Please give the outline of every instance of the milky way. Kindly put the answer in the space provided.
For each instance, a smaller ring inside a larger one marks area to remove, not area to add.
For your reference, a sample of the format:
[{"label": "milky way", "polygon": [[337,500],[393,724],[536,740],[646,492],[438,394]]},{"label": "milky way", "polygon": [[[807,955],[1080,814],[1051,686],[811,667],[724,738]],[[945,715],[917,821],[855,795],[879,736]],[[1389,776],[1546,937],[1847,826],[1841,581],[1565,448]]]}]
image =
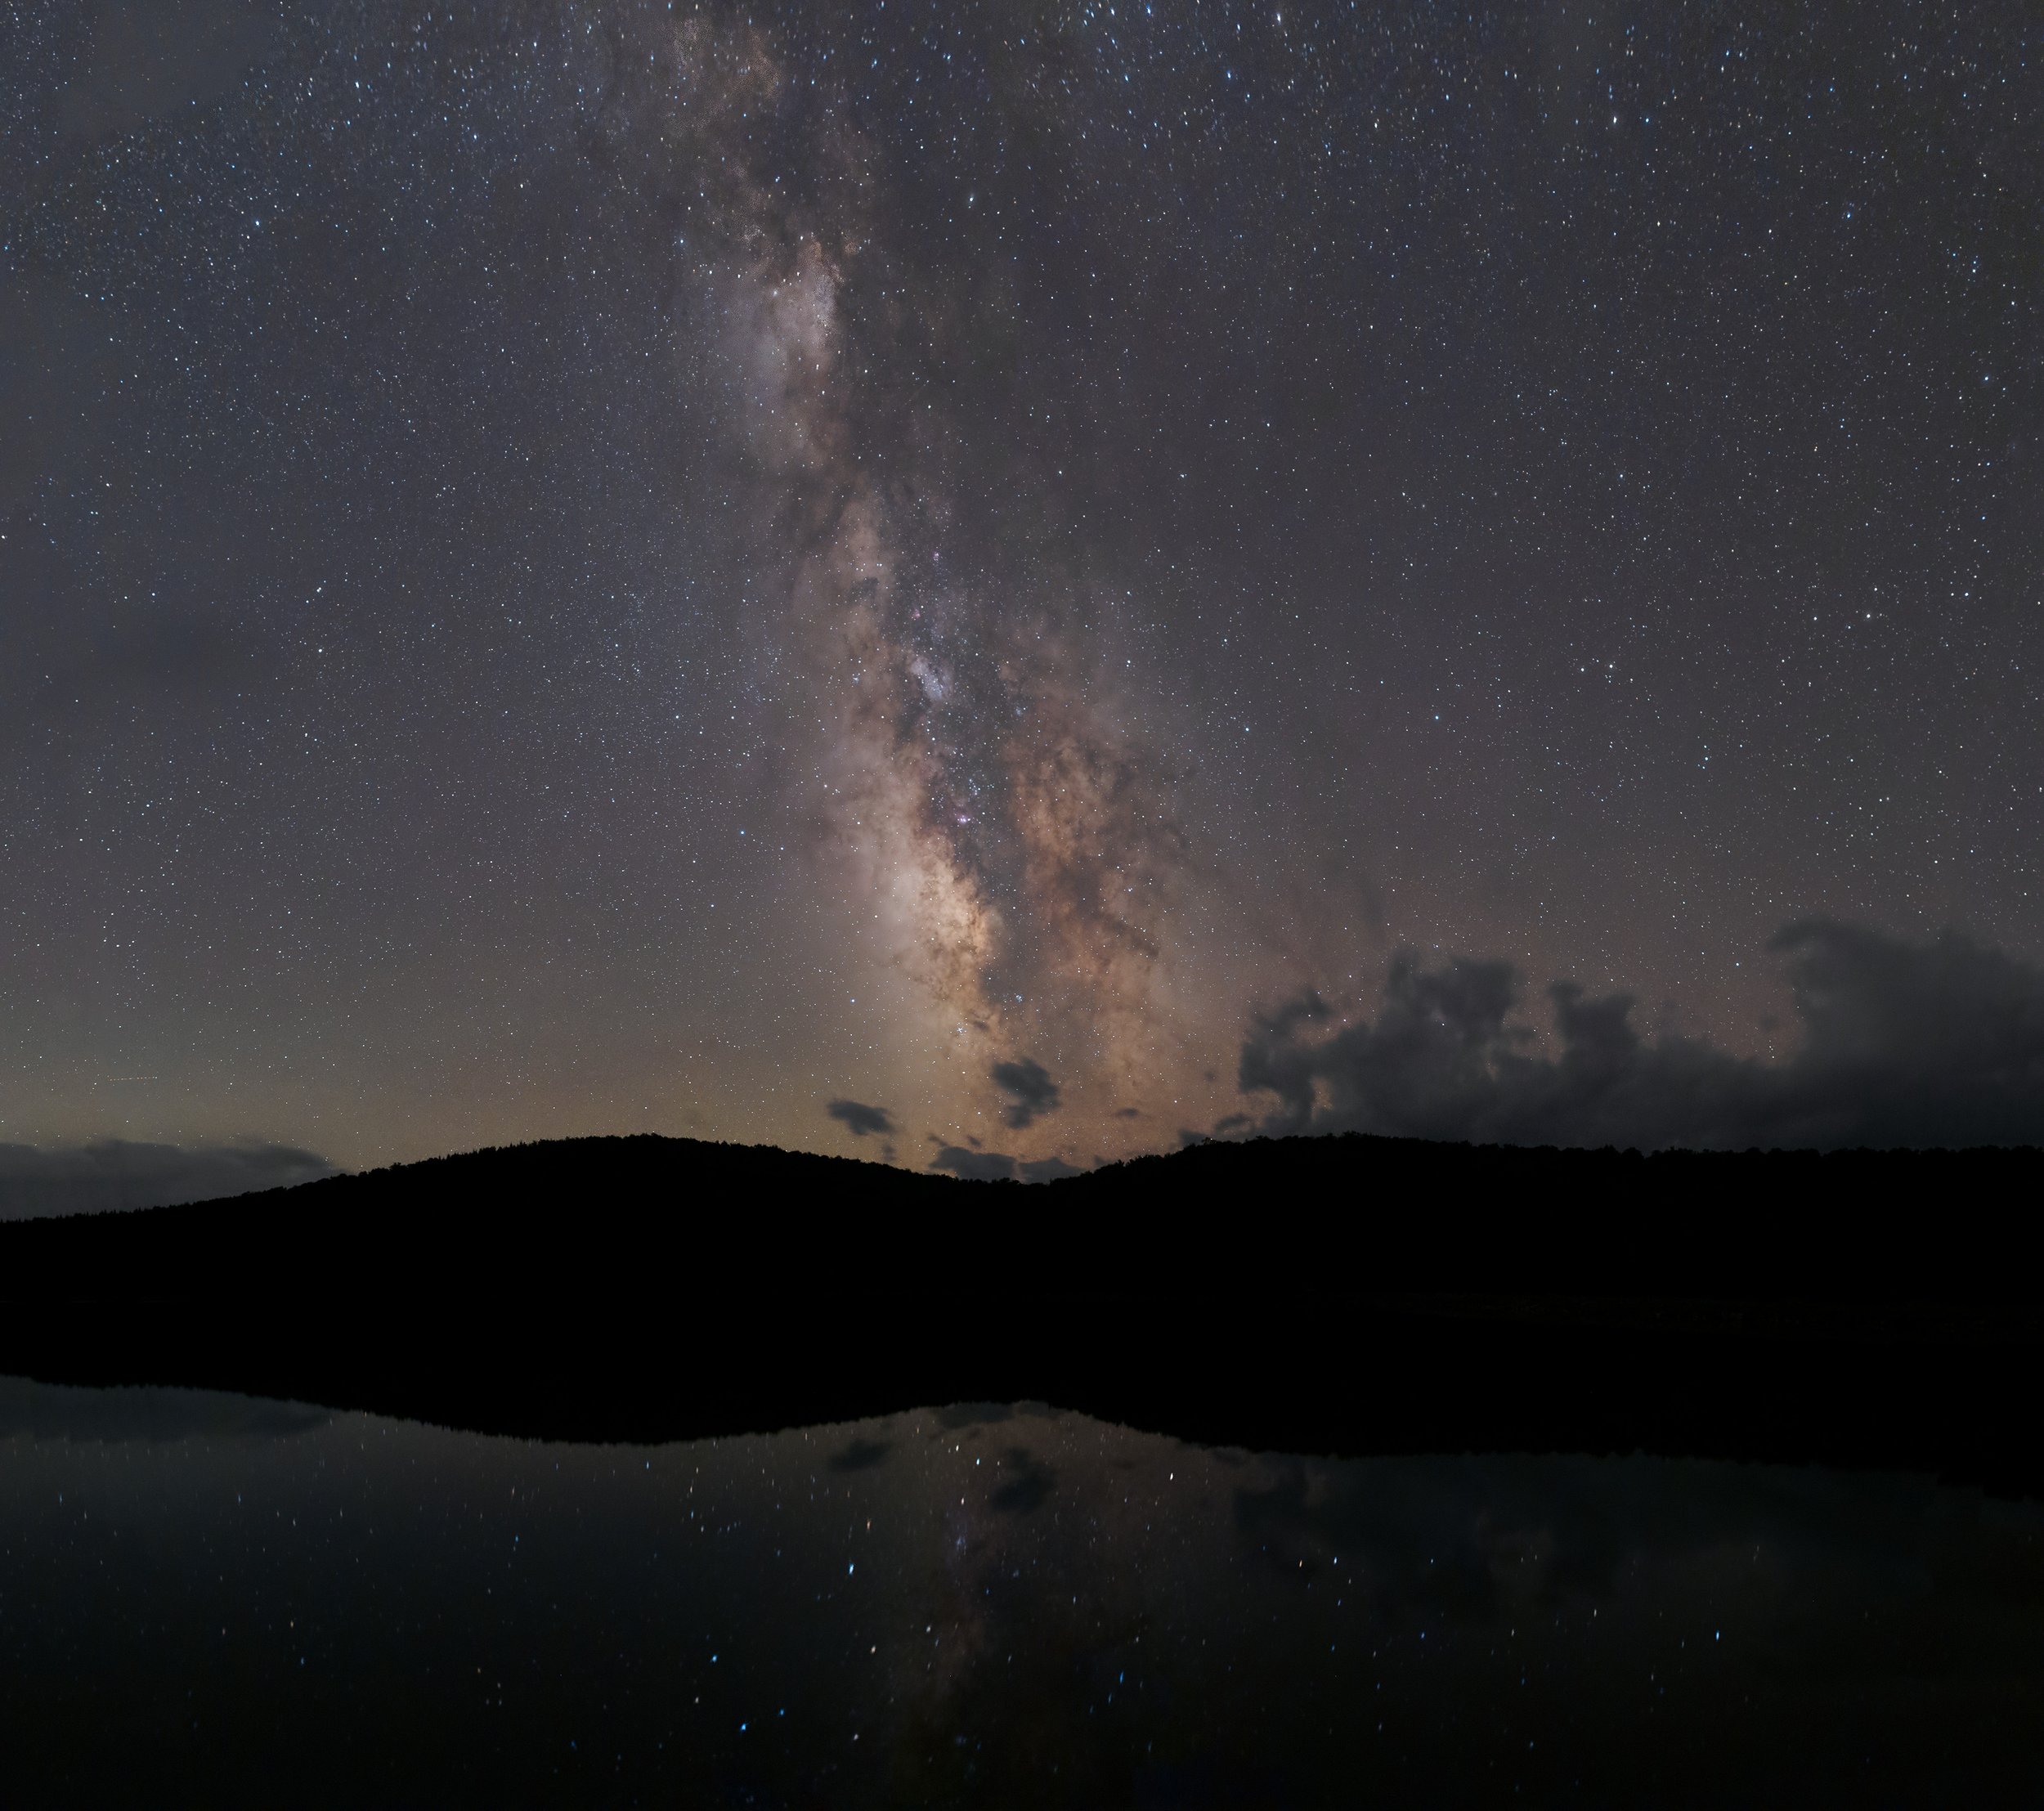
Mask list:
[{"label": "milky way", "polygon": [[[621,35],[615,131],[681,195],[684,318],[712,347],[735,401],[733,450],[748,464],[766,572],[761,633],[787,647],[797,674],[798,713],[815,739],[796,764],[814,778],[820,865],[827,884],[870,897],[900,963],[980,1063],[1023,1038],[1051,1042],[1061,1066],[1132,1065],[1160,948],[1159,922],[1182,849],[1155,753],[1125,728],[1088,618],[1109,606],[1052,563],[1022,558],[961,513],[945,451],[968,425],[918,395],[924,369],[955,361],[975,323],[955,318],[891,253],[891,201],[831,87],[796,106],[789,74],[756,28],[686,21]],[[805,171],[798,201],[775,172]]]}]

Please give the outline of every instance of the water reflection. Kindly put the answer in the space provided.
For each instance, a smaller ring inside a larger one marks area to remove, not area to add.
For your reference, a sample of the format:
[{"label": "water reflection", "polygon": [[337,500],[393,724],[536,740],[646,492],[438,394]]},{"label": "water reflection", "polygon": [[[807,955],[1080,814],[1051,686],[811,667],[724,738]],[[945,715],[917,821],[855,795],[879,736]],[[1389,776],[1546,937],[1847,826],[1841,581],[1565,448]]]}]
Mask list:
[{"label": "water reflection", "polygon": [[948,1408],[850,1425],[655,1448],[542,1446],[189,1392],[67,1391],[6,1382],[0,1391],[0,1789],[19,1803],[184,1798],[217,1803],[1300,1804],[1506,1798],[1663,1804],[2039,1802],[2044,1783],[2044,1513],[1915,1478],[1638,1459],[1502,1457],[1330,1461],[1208,1450],[1030,1405]]}]

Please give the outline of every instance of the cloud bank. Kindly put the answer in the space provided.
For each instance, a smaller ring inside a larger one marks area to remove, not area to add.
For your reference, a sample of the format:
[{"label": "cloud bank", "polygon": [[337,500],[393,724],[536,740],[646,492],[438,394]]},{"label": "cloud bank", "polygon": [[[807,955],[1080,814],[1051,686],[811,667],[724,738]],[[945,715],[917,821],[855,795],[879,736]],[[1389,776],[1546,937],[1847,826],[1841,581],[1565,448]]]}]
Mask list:
[{"label": "cloud bank", "polygon": [[262,1143],[180,1146],[114,1139],[69,1147],[44,1148],[23,1144],[0,1144],[0,1219],[79,1212],[119,1211],[206,1199],[301,1183],[337,1173],[337,1167],[316,1153],[286,1145]]},{"label": "cloud bank", "polygon": [[1803,1037],[1794,1056],[1777,1065],[1729,1055],[1704,1042],[1672,1035],[1648,1042],[1631,1024],[1632,995],[1592,997],[1567,981],[1548,988],[1559,1055],[1528,1054],[1532,1033],[1510,1020],[1521,997],[1521,979],[1508,962],[1458,958],[1428,970],[1408,953],[1393,960],[1376,1020],[1331,1029],[1328,1004],[1310,991],[1257,1020],[1242,1047],[1238,1077],[1244,1092],[1276,1101],[1253,1129],[1269,1134],[1351,1132],[1499,1144],[1696,1149],[1897,1147],[2044,1145],[2044,969],[1951,931],[1918,942],[1831,920],[1811,919],[1785,926],[1771,945],[1786,961]]}]

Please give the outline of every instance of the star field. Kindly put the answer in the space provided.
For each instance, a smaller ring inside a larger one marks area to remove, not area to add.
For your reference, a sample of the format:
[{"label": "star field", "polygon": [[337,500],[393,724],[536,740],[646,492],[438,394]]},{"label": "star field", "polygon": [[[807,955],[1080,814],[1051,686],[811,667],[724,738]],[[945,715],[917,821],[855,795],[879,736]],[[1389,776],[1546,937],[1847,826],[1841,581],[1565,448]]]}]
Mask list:
[{"label": "star field", "polygon": [[21,7],[0,25],[0,1140],[284,1141],[352,1165],[535,1136],[648,1128],[948,1162],[1086,1163],[1273,1111],[1244,1081],[1266,1016],[1310,991],[1341,1022],[1373,1018],[1395,955],[1512,963],[1515,1048],[1555,1048],[1541,986],[1631,995],[1637,1034],[1780,1065],[1811,1037],[1784,925],[1845,924],[1922,953],[1948,926],[2041,988],[2044,719],[2037,708],[2044,482],[2044,39],[2022,6],[1736,8],[1127,6],[241,5]]}]

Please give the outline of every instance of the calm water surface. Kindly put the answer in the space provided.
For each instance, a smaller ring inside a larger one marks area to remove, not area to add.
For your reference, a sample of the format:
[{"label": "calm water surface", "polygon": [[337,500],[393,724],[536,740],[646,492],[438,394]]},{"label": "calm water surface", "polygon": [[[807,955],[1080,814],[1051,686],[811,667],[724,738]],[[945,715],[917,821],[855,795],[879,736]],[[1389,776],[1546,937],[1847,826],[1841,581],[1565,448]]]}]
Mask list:
[{"label": "calm water surface", "polygon": [[1211,1450],[1031,1405],[936,1409],[853,1424],[652,1448],[528,1443],[199,1393],[57,1389],[0,1380],[0,1800],[11,1804],[849,1805],[987,1804],[1163,1806],[1556,1801],[1629,1804],[2044,1804],[2044,1510],[1910,1477],[1647,1459],[1508,1456],[1335,1460]]}]

